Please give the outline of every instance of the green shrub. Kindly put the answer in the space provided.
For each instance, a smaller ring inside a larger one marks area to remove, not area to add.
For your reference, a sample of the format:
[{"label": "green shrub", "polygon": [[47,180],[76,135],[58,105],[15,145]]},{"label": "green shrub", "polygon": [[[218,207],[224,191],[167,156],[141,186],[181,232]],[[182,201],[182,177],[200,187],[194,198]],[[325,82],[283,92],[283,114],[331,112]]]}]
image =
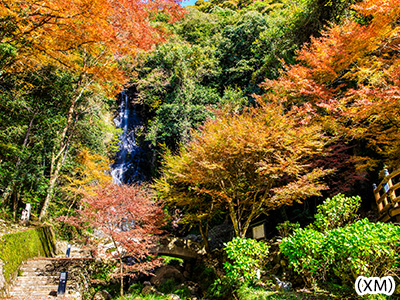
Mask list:
[{"label": "green shrub", "polygon": [[167,256],[162,256],[163,260],[166,265],[177,266],[182,266],[184,261],[183,260],[183,259]]},{"label": "green shrub", "polygon": [[268,255],[269,246],[265,243],[254,239],[250,239],[235,237],[232,241],[228,242],[225,249],[228,257],[231,262],[225,262],[224,267],[226,271],[226,276],[237,283],[244,282],[254,283],[258,279],[257,273],[261,267],[263,262]]},{"label": "green shrub", "polygon": [[234,288],[232,285],[232,281],[231,279],[227,277],[222,277],[224,278],[219,278],[214,281],[210,286],[210,287],[207,291],[207,297],[210,299],[225,299],[229,297],[229,295],[232,295]]},{"label": "green shrub", "polygon": [[343,226],[354,220],[357,217],[356,213],[359,208],[361,204],[361,198],[358,196],[346,197],[342,194],[338,194],[331,198],[327,198],[323,203],[317,207],[317,214],[315,214],[315,220],[314,225],[318,230],[323,231]]},{"label": "green shrub", "polygon": [[[367,218],[356,222],[345,227],[331,230],[327,236],[326,249],[334,249],[332,261],[332,268],[336,276],[337,276],[348,282],[353,282],[358,276],[375,277],[380,277],[392,275],[399,266],[399,259],[398,255],[400,248],[400,227],[395,225],[378,222],[379,223],[370,223]],[[348,274],[350,269],[351,274]]]},{"label": "green shrub", "polygon": [[133,284],[129,286],[128,291],[129,294],[138,295],[139,295],[144,287],[144,284],[140,282],[136,282],[138,283],[133,283]]},{"label": "green shrub", "polygon": [[114,300],[139,300],[137,299],[144,300],[169,300],[171,299],[167,296],[151,294],[143,296],[131,295],[127,295],[120,297],[119,297]]},{"label": "green shrub", "polygon": [[393,274],[395,270],[399,267],[399,259],[396,253],[400,250],[400,227],[391,224],[379,223],[370,223],[366,218],[344,227],[331,229],[322,233],[310,228],[296,230],[293,235],[283,239],[280,245],[281,251],[288,259],[290,264],[298,274],[303,275],[306,283],[312,284],[318,279],[325,280],[328,272],[345,282],[353,284],[355,279],[360,275],[368,277],[373,276],[381,277]]},{"label": "green shrub", "polygon": [[284,222],[277,225],[276,229],[277,229],[281,237],[286,237],[290,234],[294,232],[293,231],[300,228],[300,224],[298,222],[294,223],[289,222],[288,220]]},{"label": "green shrub", "polygon": [[325,242],[325,236],[324,234],[313,229],[297,229],[291,236],[284,238],[280,244],[280,248],[282,252],[288,259],[291,266],[293,267],[294,271],[303,276],[304,281],[309,285],[314,284],[316,279],[324,279],[327,268],[331,261],[331,253],[325,253],[323,250]]}]

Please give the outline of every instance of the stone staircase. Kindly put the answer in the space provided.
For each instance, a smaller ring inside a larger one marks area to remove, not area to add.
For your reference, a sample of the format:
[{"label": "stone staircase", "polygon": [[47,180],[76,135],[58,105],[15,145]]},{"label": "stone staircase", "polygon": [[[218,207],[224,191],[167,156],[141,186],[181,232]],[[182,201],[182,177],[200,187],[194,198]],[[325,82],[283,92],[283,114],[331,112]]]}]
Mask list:
[{"label": "stone staircase", "polygon": [[[68,258],[63,255],[59,257],[49,258],[37,258],[26,261],[21,266],[19,274],[10,290],[8,299],[17,300],[33,300],[56,299],[81,300],[80,287],[79,268],[84,267],[86,261],[91,259],[83,257],[84,255],[72,247],[71,252],[75,254],[73,258]],[[60,272],[68,272],[68,277],[66,291],[64,296],[57,296],[58,287],[60,276]]]}]

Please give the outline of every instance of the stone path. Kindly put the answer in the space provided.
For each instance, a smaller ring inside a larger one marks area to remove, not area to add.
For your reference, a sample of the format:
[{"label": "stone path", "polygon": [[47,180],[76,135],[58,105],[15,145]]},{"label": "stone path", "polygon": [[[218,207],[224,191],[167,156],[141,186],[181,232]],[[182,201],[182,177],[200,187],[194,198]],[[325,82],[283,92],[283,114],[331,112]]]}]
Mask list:
[{"label": "stone path", "polygon": [[[26,261],[21,266],[19,274],[10,290],[9,297],[4,298],[2,299],[23,300],[45,300],[49,299],[60,300],[80,300],[81,296],[78,291],[79,289],[76,284],[76,278],[73,278],[76,272],[71,272],[75,266],[79,266],[82,262],[89,258],[85,258],[83,252],[79,252],[80,249],[73,246],[70,253],[73,254],[74,258],[67,258],[63,255],[58,257],[50,258],[37,258]],[[60,272],[69,272],[68,276],[66,292],[64,296],[57,296]]]}]

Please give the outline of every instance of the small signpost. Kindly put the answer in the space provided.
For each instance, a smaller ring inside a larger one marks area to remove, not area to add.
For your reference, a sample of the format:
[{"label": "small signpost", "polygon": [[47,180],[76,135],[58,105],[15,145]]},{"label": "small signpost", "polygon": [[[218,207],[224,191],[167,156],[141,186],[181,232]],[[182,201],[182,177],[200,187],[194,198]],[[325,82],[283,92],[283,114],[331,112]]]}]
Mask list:
[{"label": "small signpost", "polygon": [[68,274],[67,272],[61,272],[60,275],[59,284],[57,294],[57,296],[65,294]]},{"label": "small signpost", "polygon": [[72,245],[68,244],[66,253],[66,257],[70,258],[68,257],[70,257],[71,246]]},{"label": "small signpost", "polygon": [[28,224],[30,217],[31,209],[31,205],[32,204],[28,203],[27,202],[26,207],[22,212],[21,219],[21,223],[22,223],[26,226]]}]

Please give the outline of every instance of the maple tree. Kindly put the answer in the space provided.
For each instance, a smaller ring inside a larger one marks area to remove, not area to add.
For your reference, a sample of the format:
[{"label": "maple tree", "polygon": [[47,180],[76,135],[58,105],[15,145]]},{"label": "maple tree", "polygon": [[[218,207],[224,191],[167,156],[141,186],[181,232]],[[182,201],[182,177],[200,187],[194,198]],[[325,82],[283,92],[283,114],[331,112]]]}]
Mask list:
[{"label": "maple tree", "polygon": [[155,183],[155,187],[161,197],[171,206],[188,207],[192,215],[197,208],[197,222],[210,220],[209,214],[213,214],[218,208],[227,210],[232,221],[236,236],[244,237],[251,221],[266,211],[301,200],[307,197],[320,194],[320,190],[327,188],[318,181],[329,171],[318,168],[311,169],[310,162],[314,155],[322,152],[325,138],[319,132],[319,126],[299,123],[294,115],[285,115],[280,105],[269,103],[257,108],[251,109],[240,115],[224,115],[205,124],[201,131],[194,133],[192,141],[180,151],[179,155],[166,155],[163,170],[163,176]]},{"label": "maple tree", "polygon": [[[93,193],[88,194],[82,201],[82,208],[76,211],[76,216],[67,219],[70,223],[87,229],[87,233],[92,236],[93,249],[99,249],[99,243],[104,245],[107,240],[112,243],[113,247],[103,252],[103,254],[115,259],[119,262],[119,276],[121,280],[120,292],[123,296],[123,276],[135,274],[139,272],[147,273],[161,262],[154,258],[151,253],[158,240],[158,235],[162,232],[160,228],[164,223],[164,215],[162,209],[154,200],[150,192],[142,187],[125,185],[121,186],[114,184],[109,184],[104,186],[97,186]],[[129,258],[133,263],[128,264],[124,263],[124,258]],[[97,230],[98,234],[91,234],[93,229]]]},{"label": "maple tree", "polygon": [[399,139],[399,75],[400,27],[397,21],[400,16],[400,3],[396,1],[373,1],[367,0],[352,6],[355,13],[338,25],[333,25],[322,33],[322,37],[312,39],[310,44],[298,52],[298,64],[287,67],[278,80],[268,80],[262,85],[269,91],[262,97],[263,101],[277,101],[290,110],[303,111],[303,117],[323,126],[325,131],[340,140],[340,143],[364,144],[375,154],[366,156],[364,152],[358,151],[355,166],[358,170],[366,170],[377,167],[383,159],[388,166],[395,168],[399,166],[398,154],[400,150]]},{"label": "maple tree", "polygon": [[139,49],[148,49],[156,43],[163,41],[166,31],[160,24],[155,23],[157,15],[162,14],[172,22],[181,17],[182,13],[179,3],[174,0],[165,0],[144,2],[133,0],[99,0],[95,1],[79,0],[68,1],[62,0],[52,0],[48,1],[28,0],[17,1],[11,0],[0,1],[0,46],[1,52],[10,54],[1,66],[3,73],[8,74],[19,73],[37,69],[48,64],[54,65],[73,73],[76,78],[73,95],[65,101],[69,107],[63,123],[58,130],[52,152],[48,189],[40,212],[39,219],[43,219],[47,212],[48,206],[53,197],[54,189],[70,145],[71,139],[75,132],[76,125],[82,113],[81,104],[85,98],[85,93],[103,91],[107,91],[109,95],[115,94],[128,80],[119,62],[123,58],[133,57]]}]

